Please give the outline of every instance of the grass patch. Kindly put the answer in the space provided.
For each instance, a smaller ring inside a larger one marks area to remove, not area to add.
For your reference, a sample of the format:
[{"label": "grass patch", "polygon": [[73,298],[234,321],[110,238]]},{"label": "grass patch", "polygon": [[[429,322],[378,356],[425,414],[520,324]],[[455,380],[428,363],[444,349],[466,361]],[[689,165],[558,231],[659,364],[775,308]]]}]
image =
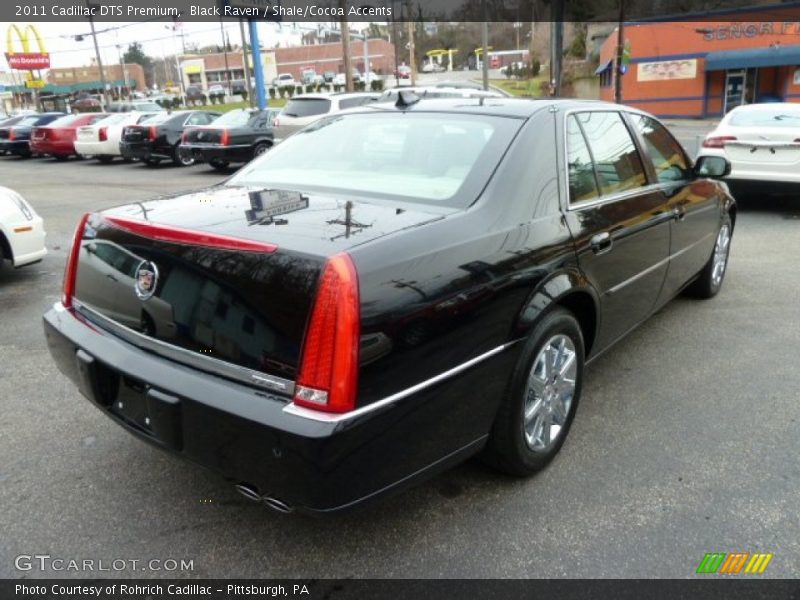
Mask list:
[{"label": "grass patch", "polygon": [[[239,101],[220,104],[209,104],[187,107],[190,109],[195,109],[206,110],[225,113],[232,110],[249,108],[250,106],[249,101]],[[268,104],[270,108],[281,108],[286,104],[287,100],[283,98],[280,99],[276,98],[274,99],[268,99]]]},{"label": "grass patch", "polygon": [[490,80],[490,84],[500,88],[514,96],[525,97],[539,97],[541,94],[540,88],[541,82],[546,81],[546,78],[540,76],[535,78],[525,80],[509,79],[496,79]]}]

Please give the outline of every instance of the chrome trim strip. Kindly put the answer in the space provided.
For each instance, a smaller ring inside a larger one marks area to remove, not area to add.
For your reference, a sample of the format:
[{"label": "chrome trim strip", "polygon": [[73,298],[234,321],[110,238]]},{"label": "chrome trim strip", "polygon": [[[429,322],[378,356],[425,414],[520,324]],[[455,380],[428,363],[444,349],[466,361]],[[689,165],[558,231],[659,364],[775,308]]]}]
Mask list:
[{"label": "chrome trim strip", "polygon": [[688,246],[672,254],[630,278],[611,288],[605,293],[608,295],[612,295],[628,285],[634,282],[660,267],[685,253],[706,240],[713,235],[713,232],[705,235],[701,238]]},{"label": "chrome trim strip", "polygon": [[351,420],[384,408],[427,388],[435,385],[462,372],[518,343],[520,339],[502,345],[469,360],[449,370],[380,400],[347,413],[336,414],[313,410],[290,403],[283,408],[283,412],[302,418],[328,423],[337,423]]},{"label": "chrome trim strip", "polygon": [[253,144],[245,144],[223,145],[216,143],[209,143],[205,144],[201,143],[181,143],[180,146],[184,148],[193,149],[219,149],[242,148],[248,148],[253,146]]},{"label": "chrome trim strip", "polygon": [[660,268],[669,262],[671,256],[669,256],[652,265],[646,269],[629,278],[609,289],[606,293],[606,295],[613,295],[625,287],[647,275],[655,270]]},{"label": "chrome trim strip", "polygon": [[179,363],[242,383],[258,389],[265,389],[285,395],[292,396],[294,392],[295,383],[289,380],[239,366],[208,356],[199,355],[193,352],[144,335],[112,320],[74,298],[73,300],[75,310],[92,322],[114,335],[133,345],[149,351]]}]

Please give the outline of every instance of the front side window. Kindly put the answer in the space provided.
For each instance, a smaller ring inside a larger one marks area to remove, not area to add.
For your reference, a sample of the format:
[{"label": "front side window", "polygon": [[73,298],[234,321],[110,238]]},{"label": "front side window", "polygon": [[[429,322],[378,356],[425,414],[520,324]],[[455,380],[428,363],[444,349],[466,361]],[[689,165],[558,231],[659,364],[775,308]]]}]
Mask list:
[{"label": "front side window", "polygon": [[643,187],[647,182],[641,159],[631,136],[620,114],[614,111],[598,111],[596,112],[580,112],[576,116],[584,133],[593,157],[597,177],[602,195],[608,195]]},{"label": "front side window", "polygon": [[662,183],[682,180],[688,178],[690,174],[688,161],[682,148],[665,127],[653,119],[642,115],[631,115],[632,122],[643,139],[648,153],[652,161],[658,182]]}]

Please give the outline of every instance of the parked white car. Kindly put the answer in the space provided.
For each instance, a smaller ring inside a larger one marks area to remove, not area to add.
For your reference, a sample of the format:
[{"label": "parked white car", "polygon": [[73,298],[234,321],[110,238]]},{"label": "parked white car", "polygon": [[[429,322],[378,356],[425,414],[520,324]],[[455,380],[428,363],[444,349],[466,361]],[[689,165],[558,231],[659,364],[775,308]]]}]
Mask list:
[{"label": "parked white car", "polygon": [[298,95],[291,98],[272,123],[275,144],[278,143],[290,135],[323,117],[336,112],[353,108],[374,102],[379,98],[380,94],[376,93],[361,92],[353,93],[323,94],[319,93]]},{"label": "parked white car", "polygon": [[0,187],[0,265],[7,260],[15,268],[35,263],[41,260],[47,253],[45,243],[46,234],[42,219],[24,199],[20,194],[8,188]]},{"label": "parked white car", "polygon": [[273,81],[273,86],[280,88],[281,87],[295,86],[296,82],[292,74],[288,73],[280,73]]},{"label": "parked white car", "polygon": [[697,156],[723,156],[731,162],[731,171],[725,180],[735,185],[740,183],[744,188],[749,184],[764,182],[795,185],[800,184],[800,104],[788,103],[766,103],[741,106],[730,111],[713,131],[708,134]]},{"label": "parked white car", "polygon": [[125,126],[137,124],[157,113],[153,112],[124,112],[122,113],[115,113],[90,125],[78,128],[74,144],[76,152],[83,156],[91,156],[104,163],[109,163],[116,157],[121,156],[119,145],[121,139],[122,131]]}]

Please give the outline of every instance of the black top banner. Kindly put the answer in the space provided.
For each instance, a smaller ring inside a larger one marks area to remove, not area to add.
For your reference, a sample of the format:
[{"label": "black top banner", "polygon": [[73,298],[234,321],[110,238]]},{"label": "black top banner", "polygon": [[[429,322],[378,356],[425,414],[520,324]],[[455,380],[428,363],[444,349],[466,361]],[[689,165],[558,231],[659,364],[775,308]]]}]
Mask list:
[{"label": "black top banner", "polygon": [[318,22],[347,20],[355,22],[417,21],[428,22],[460,21],[525,22],[559,21],[570,22],[615,21],[622,17],[627,21],[658,19],[670,20],[687,19],[698,21],[745,21],[753,19],[752,11],[760,11],[768,15],[771,10],[780,10],[784,18],[788,8],[800,21],[800,2],[778,3],[758,3],[753,0],[662,0],[658,2],[651,0],[140,0],[124,2],[112,0],[3,0],[0,4],[0,20],[10,22],[37,22],[84,21],[90,17],[98,21],[142,21],[164,19],[177,19],[185,21],[217,21],[221,19],[247,19],[295,22]]}]

